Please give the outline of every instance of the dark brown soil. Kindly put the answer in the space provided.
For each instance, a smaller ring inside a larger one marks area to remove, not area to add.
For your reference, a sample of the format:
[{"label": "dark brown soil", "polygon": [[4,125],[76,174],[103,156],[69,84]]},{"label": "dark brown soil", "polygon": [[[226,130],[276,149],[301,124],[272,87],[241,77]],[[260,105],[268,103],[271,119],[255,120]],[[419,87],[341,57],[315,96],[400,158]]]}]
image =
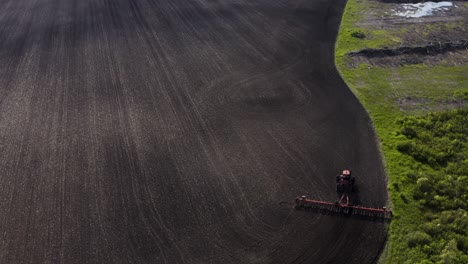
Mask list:
[{"label": "dark brown soil", "polygon": [[403,46],[392,48],[387,47],[379,49],[373,49],[369,48],[347,53],[347,56],[353,58],[348,62],[350,66],[363,62],[371,65],[384,66],[393,66],[393,67],[406,65],[417,64],[436,65],[436,64],[449,66],[464,65],[468,59],[468,40],[458,40],[460,41],[436,42],[431,42],[425,45],[415,46]]},{"label": "dark brown soil", "polygon": [[387,200],[385,177],[373,130],[366,112],[339,77],[333,64],[334,44],[345,1],[316,0],[312,1],[268,0],[251,1],[179,0],[164,1],[152,0],[7,0],[0,3],[0,263],[351,263],[373,263],[386,239],[385,223],[292,210],[290,203],[297,195],[306,194],[317,199],[336,200],[334,177],[341,168],[348,167],[354,171],[359,189],[359,200],[366,206],[383,206]]}]

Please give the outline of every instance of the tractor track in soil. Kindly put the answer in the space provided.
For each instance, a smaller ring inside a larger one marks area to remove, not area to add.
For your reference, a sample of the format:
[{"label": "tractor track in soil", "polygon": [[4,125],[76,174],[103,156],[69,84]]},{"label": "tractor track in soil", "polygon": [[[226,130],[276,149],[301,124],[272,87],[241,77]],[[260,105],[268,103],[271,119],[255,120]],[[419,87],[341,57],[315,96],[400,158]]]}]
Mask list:
[{"label": "tractor track in soil", "polygon": [[334,45],[345,0],[261,0],[255,1],[177,0],[169,1],[147,0],[4,0],[0,5],[0,263],[374,263],[385,241],[387,229],[386,223],[291,210],[287,202],[304,193],[316,199],[335,200],[334,181],[336,173],[344,167],[352,169],[357,179],[360,201],[366,206],[383,206],[387,200],[384,170],[369,117],[339,76],[334,66]]}]

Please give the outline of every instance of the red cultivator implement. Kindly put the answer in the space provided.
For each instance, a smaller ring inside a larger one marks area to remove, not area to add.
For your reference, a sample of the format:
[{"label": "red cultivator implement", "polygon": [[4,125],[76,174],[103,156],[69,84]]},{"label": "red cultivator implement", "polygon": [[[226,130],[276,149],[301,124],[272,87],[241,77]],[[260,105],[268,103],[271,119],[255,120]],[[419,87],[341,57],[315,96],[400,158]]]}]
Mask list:
[{"label": "red cultivator implement", "polygon": [[308,199],[304,196],[296,198],[295,205],[295,209],[314,209],[316,210],[334,213],[339,213],[349,215],[357,215],[367,217],[385,219],[391,219],[392,215],[392,212],[384,207],[380,208],[375,208],[359,206],[351,205],[349,201],[349,196],[344,194],[343,194],[338,202],[331,202],[316,200]]},{"label": "red cultivator implement", "polygon": [[307,199],[305,195],[304,195],[295,199],[295,209],[309,209],[321,211],[321,212],[336,213],[348,215],[355,215],[377,219],[391,219],[392,216],[392,212],[384,207],[380,208],[375,208],[352,205],[349,193],[354,191],[354,185],[355,179],[351,176],[351,172],[348,170],[344,170],[342,175],[337,176],[336,180],[337,188],[337,192],[341,195],[339,200],[335,202],[330,202],[317,200]]}]

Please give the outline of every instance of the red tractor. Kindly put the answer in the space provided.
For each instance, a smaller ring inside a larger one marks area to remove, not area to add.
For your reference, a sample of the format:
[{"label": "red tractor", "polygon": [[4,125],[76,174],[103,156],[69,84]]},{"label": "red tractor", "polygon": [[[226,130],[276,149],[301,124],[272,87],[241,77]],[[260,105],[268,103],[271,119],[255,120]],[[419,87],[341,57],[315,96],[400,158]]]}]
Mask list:
[{"label": "red tractor", "polygon": [[335,212],[339,213],[360,215],[368,217],[388,219],[392,218],[392,212],[385,207],[379,208],[366,207],[351,204],[350,193],[354,191],[355,178],[351,176],[351,170],[343,170],[341,175],[336,176],[336,190],[340,198],[337,202],[332,202],[309,199],[304,195],[295,199],[295,209],[316,209]]},{"label": "red tractor", "polygon": [[341,175],[336,176],[336,191],[339,193],[349,193],[354,191],[355,178],[351,176],[351,170],[343,170]]}]

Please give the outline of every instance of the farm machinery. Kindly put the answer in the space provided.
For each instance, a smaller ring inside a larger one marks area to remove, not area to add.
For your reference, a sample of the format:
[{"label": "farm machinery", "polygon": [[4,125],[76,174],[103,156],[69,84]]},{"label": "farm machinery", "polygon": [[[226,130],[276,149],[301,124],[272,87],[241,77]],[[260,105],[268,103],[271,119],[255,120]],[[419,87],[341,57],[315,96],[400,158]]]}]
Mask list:
[{"label": "farm machinery", "polygon": [[352,204],[351,194],[355,191],[355,178],[351,176],[351,170],[343,170],[341,174],[336,177],[336,189],[339,199],[335,202],[317,200],[309,199],[304,195],[295,199],[295,209],[309,209],[341,214],[352,215],[381,219],[391,219],[393,213],[385,207],[379,208],[366,207]]}]

